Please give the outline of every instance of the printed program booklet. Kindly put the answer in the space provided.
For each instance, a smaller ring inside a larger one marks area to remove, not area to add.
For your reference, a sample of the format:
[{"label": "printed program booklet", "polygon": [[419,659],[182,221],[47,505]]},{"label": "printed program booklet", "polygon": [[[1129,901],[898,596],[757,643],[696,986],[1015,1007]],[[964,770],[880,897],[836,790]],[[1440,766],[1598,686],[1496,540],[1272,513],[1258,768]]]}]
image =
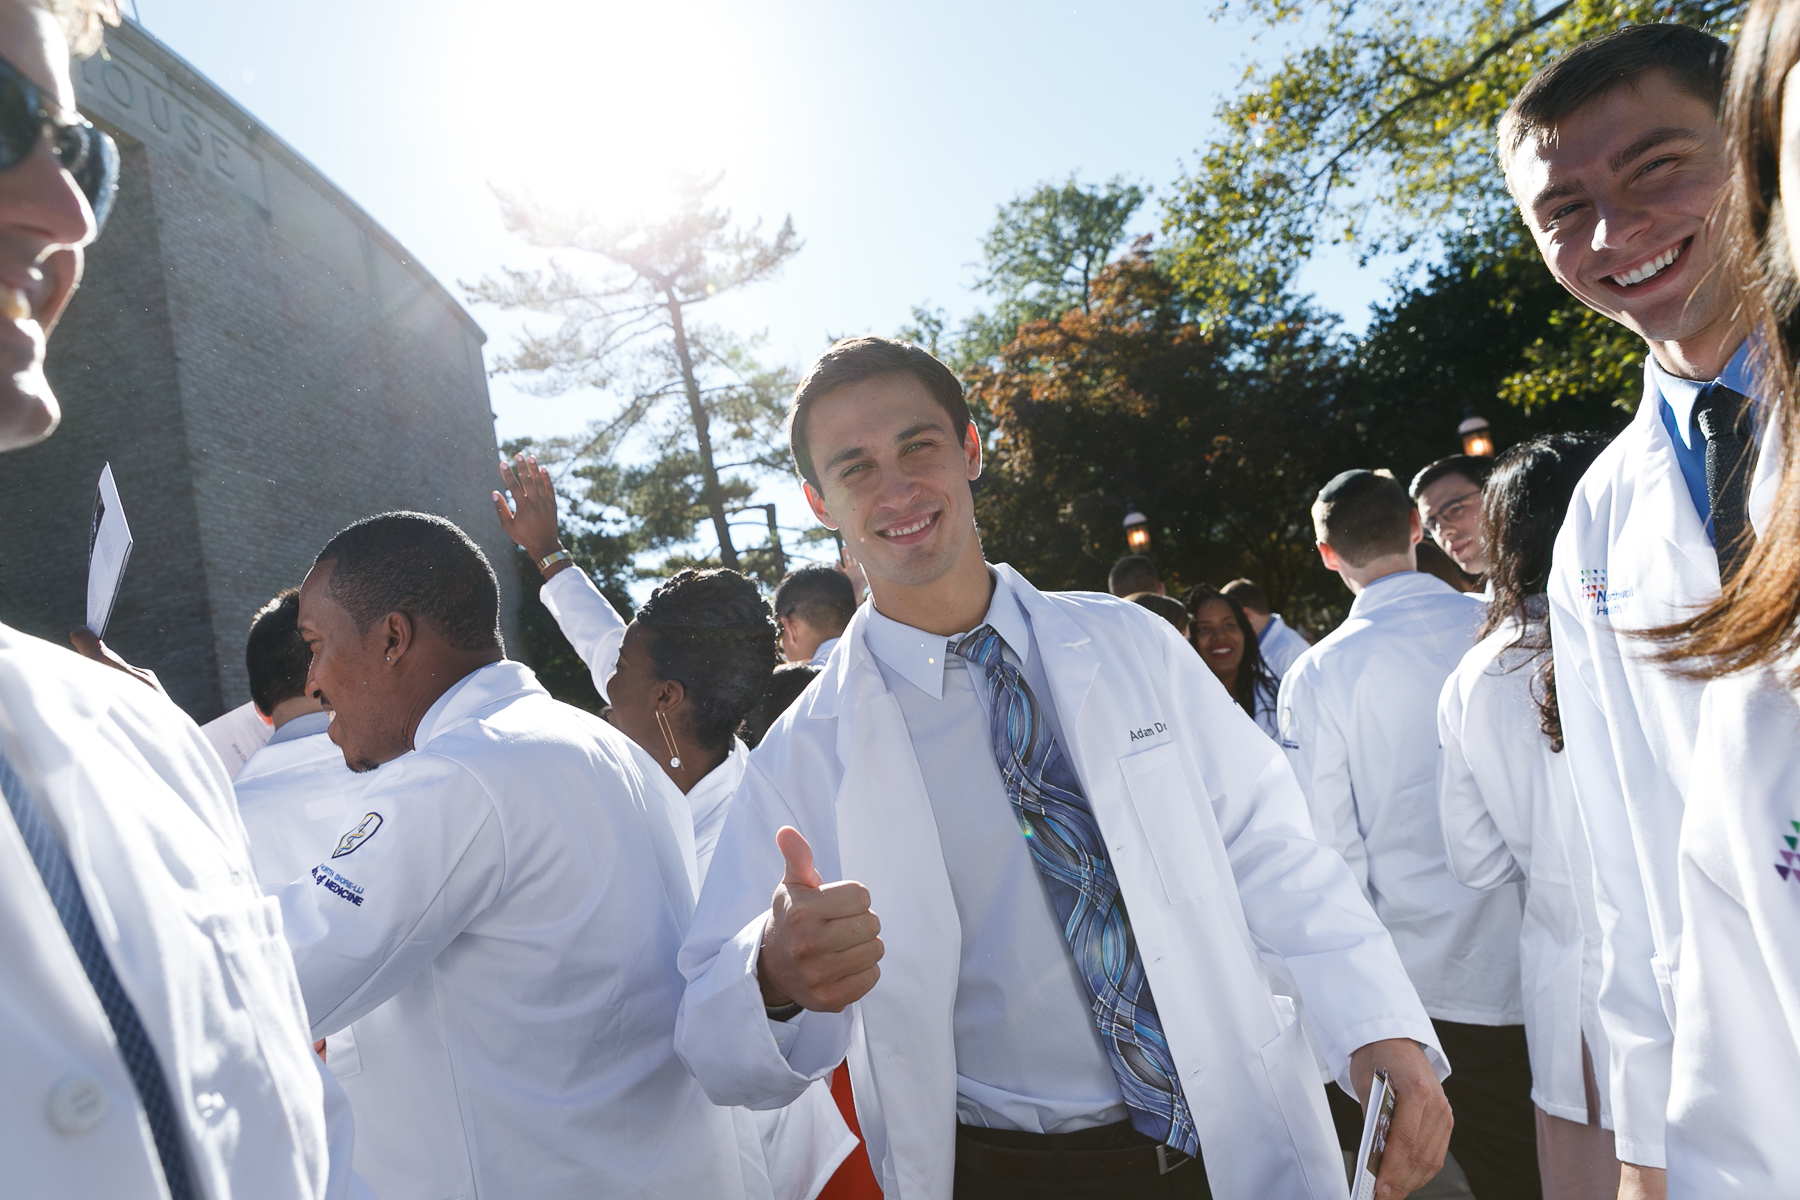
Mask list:
[{"label": "printed program booklet", "polygon": [[1395,1107],[1395,1096],[1389,1085],[1387,1072],[1381,1068],[1375,1072],[1365,1110],[1365,1122],[1355,1162],[1355,1172],[1351,1189],[1353,1200],[1373,1200],[1381,1162]]},{"label": "printed program booklet", "polygon": [[90,535],[86,625],[97,637],[103,636],[118,595],[133,545],[133,538],[125,517],[110,463],[106,463],[100,476]]}]

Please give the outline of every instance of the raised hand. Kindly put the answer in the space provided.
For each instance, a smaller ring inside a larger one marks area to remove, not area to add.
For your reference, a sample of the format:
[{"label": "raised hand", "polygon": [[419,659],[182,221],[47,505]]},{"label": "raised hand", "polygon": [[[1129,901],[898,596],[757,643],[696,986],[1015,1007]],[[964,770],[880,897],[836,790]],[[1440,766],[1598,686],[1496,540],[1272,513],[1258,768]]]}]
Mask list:
[{"label": "raised hand", "polygon": [[79,626],[70,630],[68,635],[72,646],[80,655],[124,673],[158,692],[164,691],[154,673],[146,669],[133,666],[124,660],[87,627]]},{"label": "raised hand", "polygon": [[[503,490],[511,492],[516,509],[508,503],[502,491],[492,492],[492,498],[503,530],[537,562],[561,548],[557,516],[556,496],[547,471],[532,457],[517,453],[512,464],[501,463],[499,467]],[[544,572],[547,578],[569,564],[565,559]]]},{"label": "raised hand", "polygon": [[1374,1191],[1378,1200],[1399,1200],[1431,1180],[1442,1168],[1453,1123],[1452,1111],[1434,1070],[1419,1043],[1403,1038],[1373,1042],[1356,1050],[1351,1057],[1351,1077],[1359,1098],[1366,1106],[1375,1069],[1386,1068],[1397,1101]]},{"label": "raised hand", "polygon": [[775,835],[786,864],[784,877],[774,893],[758,962],[758,975],[766,1005],[777,1008],[794,1002],[811,1011],[838,1012],[868,993],[880,978],[879,961],[883,954],[878,917],[871,911],[869,893],[860,883],[845,881],[826,884],[814,866],[810,845],[797,829],[785,825]]}]

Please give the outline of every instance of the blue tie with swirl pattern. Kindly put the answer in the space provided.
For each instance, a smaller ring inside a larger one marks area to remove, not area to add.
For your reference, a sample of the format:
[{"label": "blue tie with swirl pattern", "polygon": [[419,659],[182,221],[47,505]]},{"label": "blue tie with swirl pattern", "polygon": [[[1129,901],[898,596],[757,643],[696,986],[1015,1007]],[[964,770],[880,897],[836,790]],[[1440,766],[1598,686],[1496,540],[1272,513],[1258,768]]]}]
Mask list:
[{"label": "blue tie with swirl pattern", "polygon": [[1003,658],[1001,636],[985,624],[948,649],[986,672],[991,741],[1005,786],[1093,1004],[1093,1014],[1136,1130],[1190,1156],[1199,1156],[1197,1132],[1174,1065],[1106,846],[1081,786],[1020,672]]},{"label": "blue tie with swirl pattern", "polygon": [[172,1200],[195,1200],[197,1194],[191,1179],[175,1108],[162,1068],[132,1000],[126,995],[103,946],[68,855],[41,810],[4,755],[0,753],[0,788],[67,934],[114,1031],[120,1052],[141,1100]]}]

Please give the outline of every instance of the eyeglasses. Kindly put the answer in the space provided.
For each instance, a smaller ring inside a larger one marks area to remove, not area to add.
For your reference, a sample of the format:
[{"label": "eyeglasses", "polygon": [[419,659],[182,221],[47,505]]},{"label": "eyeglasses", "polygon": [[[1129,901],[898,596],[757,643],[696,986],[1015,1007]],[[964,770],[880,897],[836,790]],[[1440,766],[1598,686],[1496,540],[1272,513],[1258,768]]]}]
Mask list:
[{"label": "eyeglasses", "polygon": [[115,142],[77,113],[72,121],[62,119],[42,90],[4,58],[0,58],[0,172],[11,170],[26,159],[46,132],[61,166],[69,172],[88,199],[98,227],[103,226],[113,204],[118,185],[119,159]]},{"label": "eyeglasses", "polygon": [[1446,505],[1431,517],[1423,521],[1424,531],[1435,537],[1445,524],[1459,522],[1469,511],[1471,501],[1480,501],[1481,491],[1473,491],[1455,499]]}]

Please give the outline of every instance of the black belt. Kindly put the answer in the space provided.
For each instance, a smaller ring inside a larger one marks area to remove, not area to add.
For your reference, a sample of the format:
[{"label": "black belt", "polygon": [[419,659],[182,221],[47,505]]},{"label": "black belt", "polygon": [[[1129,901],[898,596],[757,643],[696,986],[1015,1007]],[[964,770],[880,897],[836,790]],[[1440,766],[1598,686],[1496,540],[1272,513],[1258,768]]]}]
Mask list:
[{"label": "black belt", "polygon": [[991,1177],[1036,1181],[1101,1178],[1133,1175],[1162,1176],[1199,1161],[1137,1132],[1128,1121],[1060,1135],[1049,1135],[957,1125],[956,1164],[966,1170]]}]

